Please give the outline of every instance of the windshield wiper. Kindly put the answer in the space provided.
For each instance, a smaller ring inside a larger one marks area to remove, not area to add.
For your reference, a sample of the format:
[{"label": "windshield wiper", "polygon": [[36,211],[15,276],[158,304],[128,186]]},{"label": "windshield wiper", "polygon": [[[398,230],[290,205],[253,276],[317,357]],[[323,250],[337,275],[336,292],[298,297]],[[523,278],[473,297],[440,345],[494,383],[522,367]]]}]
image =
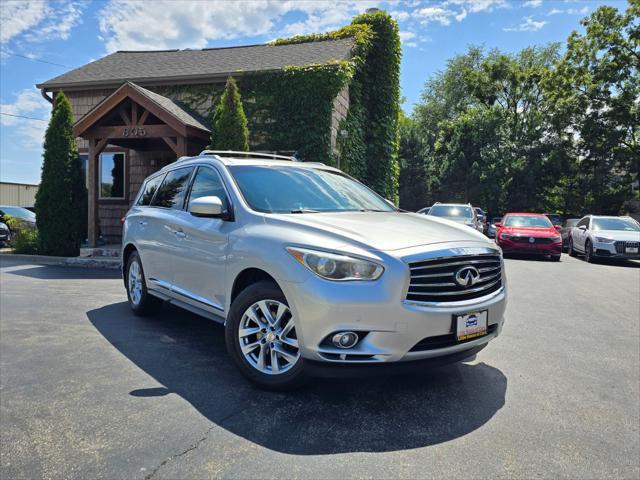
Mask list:
[{"label": "windshield wiper", "polygon": [[360,212],[385,212],[387,213],[391,212],[389,210],[373,209],[368,209],[364,208],[366,209],[359,209]]},{"label": "windshield wiper", "polygon": [[292,210],[289,212],[292,214],[296,214],[315,213],[321,213],[317,210],[310,209],[300,208],[302,209],[298,209]]}]

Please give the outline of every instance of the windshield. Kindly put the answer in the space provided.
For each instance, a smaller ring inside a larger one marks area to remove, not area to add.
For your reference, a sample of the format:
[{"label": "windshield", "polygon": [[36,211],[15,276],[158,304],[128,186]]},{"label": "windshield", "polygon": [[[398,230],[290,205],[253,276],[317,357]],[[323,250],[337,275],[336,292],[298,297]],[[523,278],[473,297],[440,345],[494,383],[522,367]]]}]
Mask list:
[{"label": "windshield", "polygon": [[631,231],[640,231],[640,225],[634,220],[630,218],[593,218],[593,230],[597,231],[600,230],[608,230]]},{"label": "windshield", "polygon": [[24,208],[20,207],[15,207],[7,206],[9,207],[1,206],[0,210],[4,216],[5,215],[19,219],[31,221],[35,221],[36,215],[32,212]]},{"label": "windshield", "polygon": [[358,211],[376,211],[391,212],[396,210],[382,198],[363,185],[340,173],[320,169],[303,167],[257,166],[234,165],[229,168],[234,177],[239,188],[250,207],[257,211],[269,213],[300,213]]},{"label": "windshield", "polygon": [[441,217],[453,217],[473,219],[473,211],[471,207],[465,206],[438,205],[434,205],[429,212],[429,215],[433,215]]},{"label": "windshield", "polygon": [[540,216],[520,215],[508,215],[504,223],[505,226],[515,227],[530,228],[552,228],[553,226],[549,219],[545,216]]}]

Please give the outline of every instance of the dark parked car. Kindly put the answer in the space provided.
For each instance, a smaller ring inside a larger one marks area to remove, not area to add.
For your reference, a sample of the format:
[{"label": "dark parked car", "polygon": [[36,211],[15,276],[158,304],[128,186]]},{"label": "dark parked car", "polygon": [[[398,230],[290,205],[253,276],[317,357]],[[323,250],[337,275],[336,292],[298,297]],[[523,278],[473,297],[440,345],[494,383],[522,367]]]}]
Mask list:
[{"label": "dark parked car", "polygon": [[560,215],[556,213],[544,213],[545,216],[547,216],[554,226],[561,225],[562,225],[562,219]]},{"label": "dark parked car", "polygon": [[0,205],[0,221],[6,223],[8,218],[15,218],[25,223],[31,227],[35,227],[36,221],[36,215],[31,211],[25,208],[17,206]]},{"label": "dark parked car", "polygon": [[482,225],[483,229],[483,233],[487,234],[488,221],[486,212],[481,208],[479,207],[474,207],[478,220]]},{"label": "dark parked car", "polygon": [[566,250],[568,248],[568,244],[569,238],[571,234],[572,228],[578,223],[580,219],[576,218],[569,218],[571,219],[566,219],[562,226],[558,231],[559,231],[562,237],[563,243],[563,250]]},{"label": "dark parked car", "polygon": [[10,232],[9,228],[4,222],[0,221],[0,245],[3,245],[7,243],[10,239]]},{"label": "dark parked car", "polygon": [[495,238],[495,237],[497,230],[496,224],[498,224],[502,221],[502,217],[493,217],[490,222],[488,222],[487,228],[487,232],[486,233],[489,238]]}]

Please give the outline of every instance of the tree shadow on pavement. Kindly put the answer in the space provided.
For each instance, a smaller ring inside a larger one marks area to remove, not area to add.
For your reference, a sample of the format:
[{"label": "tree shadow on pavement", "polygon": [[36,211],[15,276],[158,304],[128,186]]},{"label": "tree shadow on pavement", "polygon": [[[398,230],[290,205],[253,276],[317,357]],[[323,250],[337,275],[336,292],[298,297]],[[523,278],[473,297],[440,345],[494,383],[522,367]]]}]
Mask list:
[{"label": "tree shadow on pavement", "polygon": [[[118,269],[110,269],[60,266],[40,265],[42,266],[24,265],[25,268],[13,269],[6,272],[15,275],[38,279],[47,280],[62,279],[77,280],[114,279],[121,278],[123,273]],[[21,265],[11,265],[14,266],[23,266]]]},{"label": "tree shadow on pavement", "polygon": [[290,454],[309,455],[355,452],[377,452],[410,449],[441,443],[466,435],[485,424],[504,404],[508,379],[498,369],[482,363],[452,365],[415,375],[357,379],[315,379],[299,391],[283,393],[261,391],[249,384],[238,372],[227,354],[224,343],[224,330],[221,325],[176,308],[168,307],[152,317],[140,318],[132,315],[124,301],[87,312],[88,319],[109,342],[136,365],[165,387],[138,390],[134,384],[130,395],[137,397],[163,396],[172,393],[181,396],[211,421],[233,433],[272,450]]}]

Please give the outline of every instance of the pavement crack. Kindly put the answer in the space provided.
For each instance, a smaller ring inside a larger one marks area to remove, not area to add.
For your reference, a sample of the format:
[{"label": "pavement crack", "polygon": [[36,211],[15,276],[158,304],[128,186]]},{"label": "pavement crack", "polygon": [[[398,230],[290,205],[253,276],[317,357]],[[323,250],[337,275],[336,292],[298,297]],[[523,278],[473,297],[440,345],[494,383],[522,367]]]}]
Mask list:
[{"label": "pavement crack", "polygon": [[212,426],[208,428],[203,437],[198,440],[187,448],[179,453],[169,456],[156,467],[146,476],[145,475],[144,480],[149,480],[154,477],[157,472],[169,462],[181,457],[190,452],[198,449],[201,444],[207,439],[210,433],[216,425],[212,425]]},{"label": "pavement crack", "polygon": [[150,480],[155,476],[157,472],[170,462],[183,456],[190,452],[199,448],[202,443],[208,439],[209,435],[214,428],[221,425],[230,418],[241,413],[251,407],[251,403],[234,412],[228,414],[217,421],[207,429],[204,435],[194,443],[184,450],[176,454],[169,456],[153,469],[149,474],[144,477],[144,480]]}]

